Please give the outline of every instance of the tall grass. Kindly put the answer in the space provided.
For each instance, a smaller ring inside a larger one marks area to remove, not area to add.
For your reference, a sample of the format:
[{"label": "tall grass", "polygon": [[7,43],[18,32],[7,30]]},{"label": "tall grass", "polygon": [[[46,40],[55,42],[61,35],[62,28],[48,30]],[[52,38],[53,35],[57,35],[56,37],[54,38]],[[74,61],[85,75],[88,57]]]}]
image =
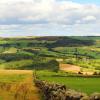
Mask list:
[{"label": "tall grass", "polygon": [[34,85],[32,75],[32,71],[29,72],[28,70],[28,72],[26,71],[27,72],[23,71],[18,71],[20,72],[13,70],[12,71],[10,70],[11,71],[7,70],[9,71],[3,70],[5,71],[0,71],[0,100],[40,100],[39,98],[39,94],[37,89]]}]

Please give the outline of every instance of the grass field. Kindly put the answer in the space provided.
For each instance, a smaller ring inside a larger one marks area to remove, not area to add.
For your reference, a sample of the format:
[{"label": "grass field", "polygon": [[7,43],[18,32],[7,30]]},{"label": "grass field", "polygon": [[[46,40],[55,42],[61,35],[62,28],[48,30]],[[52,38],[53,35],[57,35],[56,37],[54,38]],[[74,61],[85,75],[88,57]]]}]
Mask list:
[{"label": "grass field", "polygon": [[[33,71],[31,71],[35,69],[38,70],[42,70],[40,71],[36,71],[36,73],[39,77],[41,80],[45,80],[51,82],[63,84],[72,89],[90,94],[96,92],[100,92],[100,85],[99,87],[100,82],[100,78],[90,78],[76,77],[79,76],[75,73],[86,75],[92,75],[90,74],[100,75],[100,37],[57,37],[53,36],[55,37],[25,37],[5,38],[0,38],[0,100],[40,100],[40,93],[39,95],[38,90],[35,86],[33,80],[34,76],[33,75]],[[45,71],[45,70],[49,70],[50,71]],[[56,72],[51,72],[51,71],[55,71]],[[73,76],[75,77],[70,77]]]},{"label": "grass field", "polygon": [[[100,85],[99,87],[100,83],[100,78],[88,78],[78,77],[74,77],[64,76],[66,75],[62,73],[58,73],[58,74],[53,72],[49,72],[45,71],[46,72],[39,71],[41,72],[37,72],[37,74],[38,74],[40,79],[43,80],[44,80],[55,83],[65,84],[68,88],[75,89],[75,90],[89,94],[96,92],[100,92]],[[62,77],[63,76],[65,77]]]},{"label": "grass field", "polygon": [[38,90],[35,86],[33,82],[33,78],[32,71],[22,70],[0,70],[0,100],[40,100],[40,96],[39,95]]}]

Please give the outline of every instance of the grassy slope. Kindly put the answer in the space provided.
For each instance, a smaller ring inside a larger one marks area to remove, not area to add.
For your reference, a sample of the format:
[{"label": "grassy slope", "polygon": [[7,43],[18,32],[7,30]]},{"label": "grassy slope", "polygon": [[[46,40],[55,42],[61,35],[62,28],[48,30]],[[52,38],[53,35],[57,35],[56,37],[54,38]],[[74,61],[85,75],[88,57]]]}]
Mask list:
[{"label": "grassy slope", "polygon": [[32,71],[23,70],[25,71],[19,70],[0,70],[0,100],[27,100],[25,99],[32,100],[40,100],[38,92],[38,90],[35,86],[33,82],[33,80]]}]

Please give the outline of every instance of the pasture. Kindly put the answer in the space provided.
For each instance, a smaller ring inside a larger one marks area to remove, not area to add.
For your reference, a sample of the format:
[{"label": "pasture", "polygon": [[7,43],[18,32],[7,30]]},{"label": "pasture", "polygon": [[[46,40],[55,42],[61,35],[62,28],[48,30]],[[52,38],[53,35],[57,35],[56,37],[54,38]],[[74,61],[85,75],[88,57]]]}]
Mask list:
[{"label": "pasture", "polygon": [[100,92],[100,78],[86,77],[88,78],[84,77],[76,77],[78,76],[74,77],[76,76],[72,77],[74,76],[69,76],[65,73],[62,72],[61,74],[61,72],[57,73],[45,71],[44,72],[42,71],[37,71],[37,75],[39,76],[39,79],[49,81],[47,82],[58,83],[66,85],[66,87],[77,90],[78,91],[83,92],[89,94],[94,93],[94,90],[96,92]]}]

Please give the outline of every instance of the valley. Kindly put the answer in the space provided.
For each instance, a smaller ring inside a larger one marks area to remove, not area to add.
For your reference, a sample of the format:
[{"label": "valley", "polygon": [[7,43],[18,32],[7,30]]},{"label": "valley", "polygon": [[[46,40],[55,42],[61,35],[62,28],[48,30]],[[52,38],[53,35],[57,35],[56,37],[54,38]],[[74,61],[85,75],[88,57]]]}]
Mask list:
[{"label": "valley", "polygon": [[80,93],[87,93],[85,94],[90,95],[93,93],[100,93],[100,87],[99,89],[100,79],[100,37],[94,37],[90,36],[84,37],[79,36],[74,37],[74,36],[70,37],[45,36],[43,37],[22,37],[4,38],[0,37],[0,100],[39,100],[43,99],[43,95],[38,87],[37,87],[35,83],[35,79],[52,83],[57,84],[61,84],[66,86],[66,88],[74,90],[79,92]]}]

